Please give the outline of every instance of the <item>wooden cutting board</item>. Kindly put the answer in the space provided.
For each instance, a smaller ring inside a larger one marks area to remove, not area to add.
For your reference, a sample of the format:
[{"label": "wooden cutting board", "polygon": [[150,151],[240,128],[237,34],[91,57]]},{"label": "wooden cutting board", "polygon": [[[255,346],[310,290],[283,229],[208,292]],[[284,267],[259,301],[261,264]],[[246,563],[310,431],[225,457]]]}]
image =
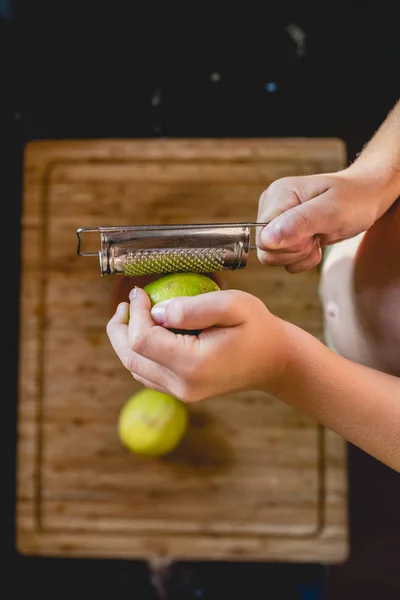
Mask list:
[{"label": "wooden cutting board", "polygon": [[[118,361],[104,330],[110,315],[110,300],[118,276],[101,278],[97,259],[77,257],[77,228],[104,225],[250,221],[255,220],[259,195],[275,178],[337,170],[346,164],[344,143],[336,139],[295,139],[213,140],[118,140],[34,142],[26,146],[22,230],[22,277],[20,335],[17,512],[17,545],[23,554],[84,556],[221,560],[342,561],[347,555],[347,500],[345,444],[340,437],[274,398],[260,393],[241,393],[189,406],[191,420],[188,435],[178,450],[164,459],[145,459],[128,453],[119,443],[116,426],[119,410],[130,395],[140,388]],[[261,267],[254,252],[245,270],[225,273],[226,285],[253,293],[262,299],[272,311],[322,338],[321,310],[317,294],[318,270],[293,276],[282,269]]]}]

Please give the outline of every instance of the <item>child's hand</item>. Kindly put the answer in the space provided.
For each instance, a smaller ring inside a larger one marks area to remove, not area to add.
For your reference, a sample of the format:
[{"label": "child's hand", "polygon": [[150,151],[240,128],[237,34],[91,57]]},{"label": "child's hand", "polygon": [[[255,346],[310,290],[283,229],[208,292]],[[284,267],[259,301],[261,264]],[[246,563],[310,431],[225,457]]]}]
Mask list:
[{"label": "child's hand", "polygon": [[295,273],[309,269],[317,265],[321,259],[321,247],[352,237],[368,229],[383,212],[381,208],[385,204],[382,197],[383,191],[360,168],[350,167],[344,171],[331,174],[281,178],[272,183],[262,194],[259,201],[258,222],[273,221],[257,234],[258,257],[260,261],[271,266],[285,266],[289,272]]},{"label": "child's hand", "polygon": [[[131,372],[135,379],[145,386],[167,393],[185,401],[191,402],[210,397],[248,389],[273,389],[283,375],[289,355],[289,350],[283,321],[272,315],[258,298],[238,290],[212,292],[193,297],[179,297],[157,305],[151,310],[149,297],[142,289],[136,288],[131,292],[130,303],[122,303],[107,325],[107,333],[114,349],[124,366]],[[199,335],[171,333],[170,329],[203,330]]]}]

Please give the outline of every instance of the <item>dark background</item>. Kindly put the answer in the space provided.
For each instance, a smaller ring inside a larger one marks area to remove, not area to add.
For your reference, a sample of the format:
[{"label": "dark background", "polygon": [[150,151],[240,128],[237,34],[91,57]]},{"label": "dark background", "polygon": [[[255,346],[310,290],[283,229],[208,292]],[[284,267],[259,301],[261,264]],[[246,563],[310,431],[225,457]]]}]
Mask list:
[{"label": "dark background", "polygon": [[[113,599],[129,597],[145,600],[155,598],[146,563],[132,561],[70,560],[19,557],[14,545],[14,498],[19,288],[19,262],[22,154],[25,143],[32,139],[118,137],[223,137],[338,136],[346,140],[349,162],[358,154],[400,96],[400,46],[398,1],[384,0],[274,1],[221,6],[206,3],[126,2],[37,0],[16,2],[0,0],[0,199],[3,217],[2,340],[3,349],[0,435],[0,598],[6,600],[34,597],[83,600],[95,598],[102,591]],[[400,599],[400,476],[350,445],[349,462],[351,556],[344,565],[177,563],[170,574],[169,599],[253,598],[325,600],[356,598]],[[298,46],[290,35],[289,24],[296,24],[306,35],[305,44]]]}]

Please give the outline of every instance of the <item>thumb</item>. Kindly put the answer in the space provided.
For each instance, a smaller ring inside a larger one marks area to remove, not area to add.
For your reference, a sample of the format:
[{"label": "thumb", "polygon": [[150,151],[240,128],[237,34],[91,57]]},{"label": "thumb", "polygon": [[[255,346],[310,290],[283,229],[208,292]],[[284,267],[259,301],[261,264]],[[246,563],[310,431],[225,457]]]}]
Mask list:
[{"label": "thumb", "polygon": [[210,292],[196,296],[175,298],[156,304],[152,309],[151,314],[155,323],[171,329],[186,330],[202,330],[217,326],[222,327],[232,327],[243,323],[248,315],[244,308],[245,301],[244,297],[249,295],[238,290]]},{"label": "thumb", "polygon": [[312,237],[317,234],[326,234],[330,233],[336,229],[337,213],[334,204],[331,190],[328,191],[319,196],[287,210],[273,220],[261,231],[258,245],[259,249],[265,251],[278,249],[281,250],[296,247],[301,248]]},{"label": "thumb", "polygon": [[130,305],[129,310],[129,323],[131,328],[139,321],[150,327],[155,326],[150,313],[151,307],[151,302],[147,293],[142,289],[138,287],[134,287],[129,294]]}]

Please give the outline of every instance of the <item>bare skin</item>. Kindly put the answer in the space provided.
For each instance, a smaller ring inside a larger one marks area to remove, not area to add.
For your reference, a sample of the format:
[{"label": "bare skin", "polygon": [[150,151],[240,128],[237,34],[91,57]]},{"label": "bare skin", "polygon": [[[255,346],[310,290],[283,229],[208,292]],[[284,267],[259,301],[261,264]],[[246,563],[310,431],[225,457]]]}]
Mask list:
[{"label": "bare skin", "polygon": [[[122,363],[142,385],[166,392],[188,402],[246,389],[263,390],[300,409],[392,468],[400,471],[400,325],[399,291],[400,287],[400,211],[397,199],[400,195],[400,104],[399,102],[353,165],[338,173],[278,180],[260,197],[258,221],[273,219],[257,239],[260,261],[269,265],[280,265],[295,273],[316,266],[321,260],[321,246],[335,244],[323,265],[320,286],[327,336],[334,346],[335,352],[303,330],[274,316],[258,298],[237,290],[225,290],[196,297],[176,298],[151,308],[149,298],[142,289],[131,290],[130,303],[122,302],[107,326],[108,337]],[[173,334],[168,328],[203,330],[199,336]]]},{"label": "bare skin", "polygon": [[272,222],[258,234],[258,255],[261,262],[271,266],[283,266],[293,274],[317,266],[321,259],[321,245],[326,246],[357,235],[368,230],[393,204],[400,195],[400,100],[354,163],[340,172],[298,177],[286,177],[275,181],[261,195],[259,201],[258,222]]},{"label": "bare skin", "polygon": [[354,262],[354,302],[360,325],[373,355],[375,365],[381,370],[396,375],[400,377],[400,201],[398,200],[365,234],[360,242]]}]

